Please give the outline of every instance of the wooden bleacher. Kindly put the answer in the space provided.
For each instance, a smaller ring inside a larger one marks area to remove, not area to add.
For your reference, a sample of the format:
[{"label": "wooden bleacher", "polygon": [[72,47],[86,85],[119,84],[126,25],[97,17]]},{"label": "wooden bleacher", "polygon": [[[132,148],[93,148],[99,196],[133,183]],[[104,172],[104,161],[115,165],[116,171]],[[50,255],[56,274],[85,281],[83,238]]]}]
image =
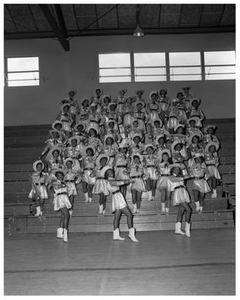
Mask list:
[{"label": "wooden bleacher", "polygon": [[[50,125],[37,126],[14,126],[5,128],[4,149],[4,232],[9,235],[13,234],[28,233],[48,233],[55,232],[59,221],[59,213],[53,212],[53,206],[51,197],[46,201],[43,218],[34,217],[34,203],[28,198],[28,194],[31,188],[29,177],[33,171],[32,164],[38,157],[43,149]],[[221,148],[219,152],[221,166],[219,168],[222,175],[222,185],[218,186],[218,199],[212,199],[210,193],[206,196],[204,210],[201,214],[194,212],[195,205],[193,200],[191,204],[193,209],[192,222],[192,229],[205,228],[234,227],[235,189],[235,120],[231,119],[226,120],[206,120],[205,124],[215,124],[218,128],[216,133],[221,143]],[[112,231],[112,226],[113,216],[111,213],[111,202],[108,196],[106,214],[103,216],[98,216],[98,196],[93,196],[93,203],[85,203],[81,185],[78,185],[78,195],[75,199],[74,214],[70,221],[70,232],[108,232]],[[169,215],[161,214],[161,205],[158,192],[155,201],[148,202],[143,194],[141,213],[134,216],[134,224],[137,230],[141,231],[162,230],[173,230],[177,211],[176,207],[171,207]],[[123,215],[123,220],[121,224],[121,231],[127,230],[126,218]],[[132,209],[131,195],[126,197],[130,207]],[[191,193],[191,180],[188,184]]]}]

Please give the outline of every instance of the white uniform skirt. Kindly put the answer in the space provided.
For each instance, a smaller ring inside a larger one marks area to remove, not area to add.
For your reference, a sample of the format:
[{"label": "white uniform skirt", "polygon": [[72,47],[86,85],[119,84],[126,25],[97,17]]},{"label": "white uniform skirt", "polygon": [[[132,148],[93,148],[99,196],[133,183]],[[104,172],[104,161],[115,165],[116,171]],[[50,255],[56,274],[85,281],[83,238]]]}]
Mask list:
[{"label": "white uniform skirt", "polygon": [[167,123],[167,127],[170,129],[176,129],[174,128],[178,125],[179,121],[177,118],[174,118],[170,117]]},{"label": "white uniform skirt", "polygon": [[182,187],[178,187],[176,188],[175,188],[173,196],[173,205],[175,206],[185,202],[188,203],[190,203],[190,199],[188,191],[187,192],[186,188]]},{"label": "white uniform skirt", "polygon": [[129,126],[131,126],[133,118],[131,115],[132,114],[126,113],[123,117],[123,125],[124,127]]},{"label": "white uniform skirt", "polygon": [[217,179],[221,179],[221,176],[216,166],[212,165],[208,166],[207,167],[209,173],[209,177],[208,175],[209,179],[211,177],[215,177]]},{"label": "white uniform skirt", "polygon": [[72,206],[69,200],[68,195],[64,194],[60,195],[55,195],[54,198],[53,202],[54,206],[54,211],[57,211],[61,209],[62,208],[67,207],[65,208],[70,209]]},{"label": "white uniform skirt", "polygon": [[123,173],[128,169],[124,167],[120,167],[116,166],[115,171],[115,179],[118,180],[125,180],[129,179],[129,175]]},{"label": "white uniform skirt", "polygon": [[147,191],[146,188],[145,184],[142,178],[131,178],[135,181],[129,185],[128,188],[129,191],[136,190],[140,192],[145,192]]},{"label": "white uniform skirt", "polygon": [[161,175],[158,181],[157,185],[157,189],[166,189],[170,191],[172,190],[172,183],[168,176]]},{"label": "white uniform skirt", "polygon": [[106,196],[109,195],[109,191],[107,187],[107,181],[104,179],[96,179],[95,185],[94,185],[92,193],[94,194],[98,194],[102,193]]},{"label": "white uniform skirt", "polygon": [[156,168],[154,167],[147,167],[147,169],[146,169],[148,174],[150,178],[150,179],[154,180],[158,180],[158,175],[156,173]]},{"label": "white uniform skirt", "polygon": [[[40,194],[40,199],[48,199],[48,195],[47,190],[45,185],[38,185],[40,186],[36,186],[39,196]],[[34,198],[34,197],[36,194],[34,189],[31,189],[31,190],[28,197],[31,199]]]},{"label": "white uniform skirt", "polygon": [[66,182],[67,189],[68,195],[68,196],[72,196],[72,195],[76,196],[77,195],[77,191],[76,186],[74,182]]},{"label": "white uniform skirt", "polygon": [[72,131],[71,127],[70,122],[66,121],[63,121],[62,124],[62,129],[65,131],[71,132]]},{"label": "white uniform skirt", "polygon": [[114,213],[116,209],[117,210],[124,209],[122,208],[128,207],[128,205],[125,200],[124,197],[121,192],[116,192],[118,193],[112,194],[112,213]]},{"label": "white uniform skirt", "polygon": [[205,194],[206,193],[212,192],[211,191],[211,190],[208,184],[205,179],[195,179],[193,182],[193,188],[191,189],[195,190],[199,190],[198,191]]},{"label": "white uniform skirt", "polygon": [[82,181],[83,181],[91,185],[94,185],[96,181],[96,178],[95,177],[91,177],[90,174],[91,174],[93,170],[85,170],[84,173]]}]

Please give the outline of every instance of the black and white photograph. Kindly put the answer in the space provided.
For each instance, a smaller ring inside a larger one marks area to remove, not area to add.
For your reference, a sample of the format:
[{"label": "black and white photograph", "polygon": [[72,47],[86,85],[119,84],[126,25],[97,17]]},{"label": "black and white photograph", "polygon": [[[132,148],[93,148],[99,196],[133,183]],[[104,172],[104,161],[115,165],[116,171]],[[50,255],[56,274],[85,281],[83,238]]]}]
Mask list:
[{"label": "black and white photograph", "polygon": [[33,2],[5,1],[1,4],[3,20],[2,52],[3,96],[3,234],[3,296],[94,296],[203,296],[236,296],[236,229],[235,225],[236,185],[236,19],[236,3],[212,2],[149,2],[124,1],[117,3],[106,1],[74,2]]}]

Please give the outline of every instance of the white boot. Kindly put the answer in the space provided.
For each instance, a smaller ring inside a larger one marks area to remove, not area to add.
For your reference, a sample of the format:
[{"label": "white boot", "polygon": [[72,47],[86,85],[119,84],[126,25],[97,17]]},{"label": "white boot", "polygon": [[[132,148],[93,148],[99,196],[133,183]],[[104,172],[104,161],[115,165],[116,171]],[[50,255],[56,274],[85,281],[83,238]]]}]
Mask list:
[{"label": "white boot", "polygon": [[200,206],[199,211],[201,214],[203,210],[203,206],[201,206]]},{"label": "white boot", "polygon": [[196,207],[196,211],[199,211],[200,209],[200,204],[198,200],[196,203],[195,201]]},{"label": "white boot", "polygon": [[165,203],[161,203],[161,210],[164,214],[166,212],[166,208]]},{"label": "white boot", "polygon": [[186,234],[181,230],[181,222],[177,222],[176,224],[175,222],[175,234],[179,234],[184,235]]},{"label": "white boot", "polygon": [[57,231],[57,238],[63,238],[63,228],[58,228]]},{"label": "white boot", "polygon": [[129,229],[129,233],[128,237],[134,242],[138,242],[138,241],[135,236],[135,228],[131,228]]},{"label": "white boot", "polygon": [[133,204],[133,211],[132,212],[133,214],[137,212],[137,204]]},{"label": "white boot", "polygon": [[41,209],[40,206],[37,206],[36,208],[36,212],[35,216],[39,216],[42,215]]},{"label": "white boot", "polygon": [[213,189],[213,193],[211,197],[212,198],[217,198],[217,193],[216,189]]},{"label": "white boot", "polygon": [[122,238],[120,235],[119,228],[118,228],[114,230],[113,233],[113,240],[125,240],[125,238]]},{"label": "white boot", "polygon": [[169,209],[170,208],[166,207],[166,214],[169,214]]},{"label": "white boot", "polygon": [[140,209],[137,209],[136,213],[139,214],[140,214]]},{"label": "white boot", "polygon": [[152,191],[148,191],[148,201],[152,201]]},{"label": "white boot", "polygon": [[63,231],[63,240],[64,242],[68,242],[68,233],[67,229],[64,228]]},{"label": "white boot", "polygon": [[99,205],[99,214],[103,214],[103,205]]},{"label": "white boot", "polygon": [[106,210],[104,209],[102,212],[103,215],[105,215]]},{"label": "white boot", "polygon": [[191,237],[190,230],[190,223],[187,223],[186,221],[185,225],[185,229],[186,235],[187,237]]},{"label": "white boot", "polygon": [[84,193],[85,198],[85,202],[89,202],[88,193]]},{"label": "white boot", "polygon": [[91,203],[92,202],[92,198],[90,197],[88,197],[88,202]]}]

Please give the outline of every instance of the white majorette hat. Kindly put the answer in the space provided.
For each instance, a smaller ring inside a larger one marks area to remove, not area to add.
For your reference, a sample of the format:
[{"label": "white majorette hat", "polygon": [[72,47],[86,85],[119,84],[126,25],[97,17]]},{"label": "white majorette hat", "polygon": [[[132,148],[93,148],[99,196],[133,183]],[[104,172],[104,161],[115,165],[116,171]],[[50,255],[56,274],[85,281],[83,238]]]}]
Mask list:
[{"label": "white majorette hat", "polygon": [[157,121],[161,122],[160,123],[160,127],[164,126],[163,125],[163,123],[161,119],[159,118],[153,118],[155,119],[151,120],[152,125],[154,126],[154,123]]},{"label": "white majorette hat", "polygon": [[135,106],[136,108],[138,104],[141,104],[143,108],[144,106],[145,108],[146,104],[145,101],[144,101],[140,99],[135,102]]},{"label": "white majorette hat", "polygon": [[163,154],[168,154],[169,157],[171,157],[171,151],[169,149],[165,149],[161,151],[159,155],[160,161],[162,161],[162,158]]},{"label": "white majorette hat", "polygon": [[166,140],[166,136],[163,134],[158,134],[160,135],[156,136],[156,139],[155,139],[158,144],[158,140],[161,138],[165,138],[163,139]]},{"label": "white majorette hat", "polygon": [[196,123],[194,124],[198,124],[199,120],[200,120],[199,117],[194,116],[196,117],[192,117],[188,119],[187,120],[187,124],[190,125],[190,122],[193,121]]},{"label": "white majorette hat", "polygon": [[210,147],[213,146],[215,146],[217,152],[219,148],[219,144],[214,142],[210,142],[206,145],[205,150],[205,152],[208,152]]},{"label": "white majorette hat", "polygon": [[94,155],[96,151],[95,147],[94,147],[90,145],[89,145],[85,147],[84,152],[85,156],[87,156],[87,150],[90,149],[92,150],[93,154]]},{"label": "white majorette hat", "polygon": [[107,124],[108,127],[110,123],[114,123],[114,126],[117,125],[116,120],[112,119],[108,119]]},{"label": "white majorette hat", "polygon": [[175,133],[179,127],[180,129],[180,127],[184,129],[185,127],[185,125],[183,124],[178,124],[174,129]]},{"label": "white majorette hat", "polygon": [[65,107],[68,106],[70,108],[71,105],[68,103],[66,103],[62,105],[61,108],[62,113],[63,112]]},{"label": "white majorette hat", "polygon": [[204,133],[206,133],[207,134],[209,129],[212,128],[215,132],[216,126],[214,125],[209,125],[204,128]]},{"label": "white majorette hat", "polygon": [[173,151],[176,145],[179,144],[183,145],[182,141],[180,140],[175,140],[172,144],[172,151]]},{"label": "white majorette hat", "polygon": [[65,167],[67,165],[65,164],[69,161],[73,162],[72,163],[72,167],[73,166],[76,164],[75,160],[74,160],[70,157],[69,157],[65,159],[63,163],[64,163]]},{"label": "white majorette hat", "polygon": [[119,145],[118,144],[119,149],[122,148],[128,148],[129,146],[128,141],[123,139]]},{"label": "white majorette hat", "polygon": [[91,129],[94,129],[98,135],[100,131],[99,125],[95,122],[92,122],[90,121],[89,127],[86,128],[86,132],[89,133]]},{"label": "white majorette hat", "polygon": [[37,168],[36,168],[38,164],[41,164],[42,165],[41,172],[44,168],[44,163],[40,160],[38,160],[34,162],[33,165],[33,169],[36,173],[37,172]]},{"label": "white majorette hat", "polygon": [[52,170],[54,176],[56,177],[57,172],[58,173],[62,173],[65,177],[66,171],[65,169],[57,168],[59,169]]},{"label": "white majorette hat", "polygon": [[149,143],[150,144],[146,144],[144,148],[145,152],[150,146],[154,151],[154,147],[153,144]]},{"label": "white majorette hat", "polygon": [[111,106],[112,106],[116,107],[117,105],[117,103],[114,103],[112,102],[108,104],[108,109],[109,111]]},{"label": "white majorette hat", "polygon": [[138,136],[140,139],[141,141],[142,139],[142,137],[140,133],[135,133],[132,138],[133,141],[134,139],[134,138]]},{"label": "white majorette hat", "polygon": [[142,155],[138,153],[135,153],[131,155],[131,161],[133,162],[134,157],[137,156],[138,156],[141,162],[143,161],[143,156]]},{"label": "white majorette hat", "polygon": [[200,102],[202,101],[198,98],[192,98],[190,101],[191,106],[193,102],[193,101],[197,101],[199,106]]},{"label": "white majorette hat", "polygon": [[188,144],[191,144],[192,142],[192,140],[194,136],[198,136],[200,141],[201,139],[202,141],[202,137],[201,133],[197,132],[194,133],[193,133],[189,136],[188,140]]},{"label": "white majorette hat", "polygon": [[80,122],[77,123],[74,127],[74,128],[77,132],[78,129],[76,129],[80,126],[83,126],[83,130],[85,130],[86,127],[86,123],[80,121]]},{"label": "white majorette hat", "polygon": [[52,156],[54,151],[58,151],[59,152],[59,156],[62,152],[62,148],[61,148],[57,145],[55,146],[51,149],[50,148],[49,155],[51,155]]},{"label": "white majorette hat", "polygon": [[53,139],[53,133],[57,133],[59,136],[60,138],[61,132],[55,129],[51,130],[50,129],[49,133]]},{"label": "white majorette hat", "polygon": [[113,169],[113,168],[109,166],[106,166],[102,168],[102,169],[104,173],[103,172],[104,176],[105,177],[106,172],[111,169],[112,171]]},{"label": "white majorette hat", "polygon": [[106,165],[109,161],[109,156],[108,155],[103,153],[104,154],[100,154],[96,159],[96,165],[100,166],[100,161],[102,158],[106,158],[107,160]]},{"label": "white majorette hat", "polygon": [[107,139],[107,138],[111,138],[113,140],[113,144],[115,141],[114,136],[110,134],[106,134],[108,135],[105,135],[104,140],[104,145],[105,143]]},{"label": "white majorette hat", "polygon": [[153,94],[156,94],[158,97],[158,92],[156,91],[151,91],[149,95],[149,99],[152,100],[152,98],[151,98]]},{"label": "white majorette hat", "polygon": [[77,145],[81,144],[80,143],[80,138],[77,136],[73,136],[68,139],[68,144],[71,145],[71,141],[74,140],[78,141],[77,142]]},{"label": "white majorette hat", "polygon": [[52,129],[55,130],[56,130],[55,126],[58,124],[60,124],[62,127],[62,122],[58,120],[55,120],[52,124]]}]

